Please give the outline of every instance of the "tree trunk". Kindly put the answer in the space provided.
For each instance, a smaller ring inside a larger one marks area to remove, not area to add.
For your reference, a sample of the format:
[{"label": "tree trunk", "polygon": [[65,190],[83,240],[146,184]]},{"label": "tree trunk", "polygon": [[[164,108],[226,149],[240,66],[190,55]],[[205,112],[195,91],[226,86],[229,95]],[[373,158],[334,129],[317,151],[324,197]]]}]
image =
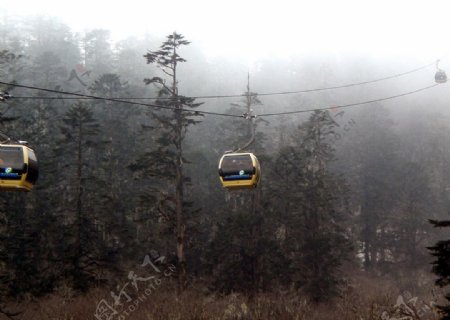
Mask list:
[{"label": "tree trunk", "polygon": [[[79,119],[78,128],[77,165],[77,173],[76,177],[77,181],[76,200],[76,221],[77,228],[75,249],[74,266],[75,276],[79,276],[81,272],[81,267],[80,263],[82,252],[82,245],[81,241],[82,235],[81,236],[82,230],[82,156],[83,158],[82,149],[82,137],[83,131],[81,118]],[[74,281],[78,281],[75,278]]]},{"label": "tree trunk", "polygon": [[[177,63],[174,58],[173,67],[172,96],[176,102],[176,108],[175,112],[176,120],[175,135],[174,142],[176,150],[176,157],[175,161],[176,171],[176,193],[175,197],[176,201],[176,226],[177,248],[178,272],[178,293],[180,294],[185,290],[186,276],[186,265],[184,248],[185,236],[185,226],[183,212],[183,204],[184,200],[183,187],[184,181],[182,167],[182,134],[183,124],[181,112],[182,106],[179,101],[178,96],[176,71]],[[174,47],[174,57],[176,56],[176,50]],[[175,33],[174,38],[175,40]]]},{"label": "tree trunk", "polygon": [[184,245],[185,233],[185,227],[183,213],[183,183],[182,160],[182,154],[181,135],[182,131],[181,124],[181,120],[179,114],[179,110],[178,112],[177,122],[176,137],[176,147],[177,151],[176,160],[176,214],[177,236],[177,256],[179,269],[178,272],[178,289],[179,293],[183,292],[185,288],[185,280],[186,276],[185,261]]}]

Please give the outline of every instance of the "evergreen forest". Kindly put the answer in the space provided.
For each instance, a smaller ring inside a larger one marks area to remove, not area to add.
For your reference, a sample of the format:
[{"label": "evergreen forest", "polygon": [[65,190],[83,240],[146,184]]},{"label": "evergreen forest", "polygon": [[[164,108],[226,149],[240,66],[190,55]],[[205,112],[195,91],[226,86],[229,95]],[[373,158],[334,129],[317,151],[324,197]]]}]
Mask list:
[{"label": "evergreen forest", "polygon": [[[3,144],[24,140],[35,151],[39,164],[39,178],[31,192],[0,192],[0,319],[103,319],[351,319],[450,319],[449,296],[445,290],[450,277],[448,233],[450,205],[450,120],[448,85],[435,83],[436,62],[356,56],[340,57],[330,54],[260,60],[250,68],[235,58],[209,57],[181,30],[162,36],[131,37],[115,42],[106,29],[93,29],[80,34],[54,18],[37,17],[25,20],[4,19],[0,24],[0,130]],[[228,190],[220,185],[218,164],[225,152],[238,150],[255,153],[261,167],[261,177],[256,189]]]}]

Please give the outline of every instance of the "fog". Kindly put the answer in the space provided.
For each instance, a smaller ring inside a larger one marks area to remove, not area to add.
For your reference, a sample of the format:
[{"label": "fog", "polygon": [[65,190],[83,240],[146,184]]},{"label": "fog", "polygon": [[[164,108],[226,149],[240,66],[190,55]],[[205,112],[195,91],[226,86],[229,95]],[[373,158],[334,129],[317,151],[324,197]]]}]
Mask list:
[{"label": "fog", "polygon": [[[436,80],[437,71],[450,72],[450,43],[446,41],[445,1],[421,2],[307,1],[249,1],[241,2],[183,1],[144,3],[132,0],[125,3],[33,1],[0,2],[0,131],[2,138],[0,160],[5,149],[25,139],[39,159],[39,180],[25,192],[10,192],[8,177],[13,167],[0,166],[0,319],[328,319],[438,319],[446,313],[435,304],[445,304],[445,279],[450,274],[447,251],[450,178],[449,83]],[[247,157],[253,167],[232,172],[219,166],[221,157]],[[23,175],[34,165],[24,152]],[[236,181],[250,184],[245,190]]]},{"label": "fog", "polygon": [[184,34],[210,56],[237,57],[253,63],[260,58],[285,57],[297,56],[304,53],[362,54],[379,58],[386,56],[395,57],[401,59],[413,57],[427,61],[435,59],[448,52],[450,46],[446,41],[447,22],[438,14],[447,7],[446,1],[433,1],[425,4],[421,1],[379,1],[375,2],[359,1],[278,1],[274,3],[270,1],[240,1],[234,0],[223,3],[215,1],[172,1],[170,5],[164,2],[143,2],[132,0],[125,4],[106,1],[81,1],[65,3],[58,1],[1,1],[0,8],[4,18],[42,15],[57,18],[76,32],[99,28],[110,30],[115,41],[132,36],[142,37],[146,34],[162,37],[174,31]]}]

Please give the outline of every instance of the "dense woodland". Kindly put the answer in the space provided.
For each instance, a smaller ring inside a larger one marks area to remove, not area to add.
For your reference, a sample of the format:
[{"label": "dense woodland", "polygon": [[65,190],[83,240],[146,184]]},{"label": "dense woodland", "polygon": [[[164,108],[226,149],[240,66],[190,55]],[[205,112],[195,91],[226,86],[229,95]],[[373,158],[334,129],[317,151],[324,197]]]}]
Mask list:
[{"label": "dense woodland", "polygon": [[[199,300],[214,296],[238,301],[224,304],[214,317],[232,319],[266,319],[264,314],[256,315],[252,305],[269,308],[267,319],[296,318],[271,300],[257,300],[272,294],[297,313],[297,319],[328,319],[313,314],[324,304],[347,319],[380,319],[383,311],[394,319],[397,311],[357,303],[363,294],[390,294],[384,305],[393,307],[399,292],[408,291],[423,298],[432,290],[436,276],[431,273],[433,257],[427,248],[446,237],[445,230],[434,229],[427,219],[443,220],[448,219],[450,182],[450,134],[447,85],[392,100],[339,109],[248,119],[179,111],[186,108],[241,116],[250,105],[256,115],[352,103],[408,92],[434,83],[434,67],[390,80],[342,89],[298,94],[265,96],[258,93],[300,90],[365,81],[415,68],[424,62],[402,57],[380,60],[374,57],[323,55],[261,61],[249,68],[240,60],[206,57],[188,35],[172,34],[165,38],[128,39],[113,43],[107,30],[92,30],[79,35],[57,21],[43,17],[25,21],[8,18],[0,22],[0,81],[54,90],[50,92],[1,85],[0,90],[12,96],[0,104],[0,131],[13,139],[26,140],[39,157],[40,172],[38,183],[31,193],[0,193],[0,296],[6,316],[20,319],[32,301],[38,305],[70,291],[66,304],[86,298],[93,292],[103,292],[79,303],[86,315],[52,319],[95,319],[96,306],[103,297],[111,303],[110,292],[126,282],[131,271],[149,257],[159,269],[174,265],[176,269],[157,292],[177,295],[182,302],[184,291]],[[258,156],[263,171],[259,189],[228,193],[219,184],[217,166],[222,154],[249,141],[251,122],[256,128],[256,141],[248,149]],[[133,101],[143,105],[70,96],[56,91]],[[193,313],[207,305],[186,302],[193,315],[184,319],[210,319]],[[195,99],[189,97],[231,94],[242,97]],[[149,316],[141,319],[167,319],[171,316]],[[430,314],[410,319],[436,319]],[[144,97],[157,97],[152,100],[132,100]],[[171,58],[176,47],[176,66]]]}]

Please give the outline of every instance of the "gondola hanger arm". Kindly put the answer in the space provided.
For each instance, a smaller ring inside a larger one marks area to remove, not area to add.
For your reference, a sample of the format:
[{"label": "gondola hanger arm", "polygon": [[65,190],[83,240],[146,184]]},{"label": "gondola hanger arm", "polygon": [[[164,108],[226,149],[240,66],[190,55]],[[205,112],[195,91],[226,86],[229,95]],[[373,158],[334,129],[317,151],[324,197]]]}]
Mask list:
[{"label": "gondola hanger arm", "polygon": [[[255,139],[255,135],[256,127],[253,121],[253,119],[256,117],[251,115],[246,115],[249,117],[245,119],[247,119],[250,121],[251,131],[252,135],[249,141],[244,145],[237,149],[232,152],[234,153],[241,152],[247,148],[253,143]],[[245,118],[245,113],[244,116]]]},{"label": "gondola hanger arm", "polygon": [[0,141],[0,144],[7,144],[11,142],[12,141],[11,138],[4,133],[0,131],[0,136],[3,140]]}]

